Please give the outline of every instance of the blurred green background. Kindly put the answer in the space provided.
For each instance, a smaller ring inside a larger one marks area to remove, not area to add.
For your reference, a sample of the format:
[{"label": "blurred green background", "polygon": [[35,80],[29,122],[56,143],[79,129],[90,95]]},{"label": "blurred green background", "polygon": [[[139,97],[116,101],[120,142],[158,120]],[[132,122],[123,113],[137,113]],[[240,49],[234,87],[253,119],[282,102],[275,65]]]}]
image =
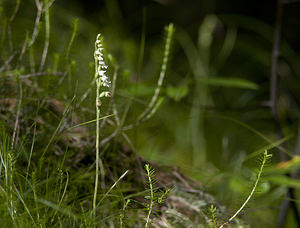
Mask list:
[{"label": "blurred green background", "polygon": [[[46,85],[48,95],[67,102],[75,95],[80,98],[88,89],[93,78],[93,54],[95,37],[100,32],[104,35],[106,51],[114,58],[114,63],[108,61],[109,69],[108,75],[112,77],[115,63],[119,66],[115,100],[118,113],[124,117],[124,125],[132,123],[146,107],[156,87],[162,61],[165,36],[164,27],[173,22],[176,30],[171,50],[171,56],[160,96],[164,101],[152,118],[127,132],[138,154],[147,159],[159,163],[178,166],[187,174],[199,180],[208,191],[214,194],[221,203],[230,207],[237,207],[251,188],[254,169],[258,167],[257,157],[248,157],[252,153],[260,151],[278,140],[269,106],[271,59],[276,8],[276,1],[198,0],[183,1],[177,0],[164,0],[148,1],[134,0],[126,1],[56,0],[50,11],[51,26],[49,52],[46,63],[46,67],[53,70],[58,57],[64,53],[71,36],[74,19],[78,18],[78,32],[70,52],[70,64],[61,60],[56,67],[59,72],[68,64],[72,69],[66,80],[58,86],[58,79],[54,79]],[[281,51],[278,68],[278,108],[282,129],[286,140],[285,145],[288,152],[294,155],[297,142],[300,108],[300,56],[300,29],[300,3],[292,3],[284,6]],[[246,221],[254,227],[275,227],[280,204],[286,193],[289,186],[295,187],[299,199],[299,181],[289,179],[285,181],[270,177],[283,177],[286,171],[275,167],[280,161],[278,149],[274,148],[269,151],[273,154],[271,169],[267,173],[259,195],[253,201],[244,215]],[[20,9],[12,25],[14,42],[20,49],[26,33],[31,34],[36,14],[36,7],[33,1],[21,1]],[[94,98],[91,94],[77,109],[83,122],[94,118]],[[8,17],[13,13],[15,1],[1,0],[1,18]],[[34,52],[39,53],[44,41],[44,32],[41,28]],[[287,227],[295,227],[293,213],[289,210]],[[9,57],[9,49],[2,48],[0,52],[2,62]],[[103,137],[113,132],[113,128],[104,130]],[[299,164],[295,164],[292,169],[296,169]]]}]

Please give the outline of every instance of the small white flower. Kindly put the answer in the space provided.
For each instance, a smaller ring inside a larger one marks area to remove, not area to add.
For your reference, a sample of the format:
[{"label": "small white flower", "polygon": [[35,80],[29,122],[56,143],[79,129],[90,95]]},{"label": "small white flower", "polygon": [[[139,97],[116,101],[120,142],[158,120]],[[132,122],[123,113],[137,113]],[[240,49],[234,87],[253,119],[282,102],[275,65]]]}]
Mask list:
[{"label": "small white flower", "polygon": [[103,56],[103,54],[97,49],[95,52],[96,55]]},{"label": "small white flower", "polygon": [[107,71],[100,70],[99,72],[99,76],[103,77],[101,78],[103,79],[108,77],[105,76],[105,72]]}]

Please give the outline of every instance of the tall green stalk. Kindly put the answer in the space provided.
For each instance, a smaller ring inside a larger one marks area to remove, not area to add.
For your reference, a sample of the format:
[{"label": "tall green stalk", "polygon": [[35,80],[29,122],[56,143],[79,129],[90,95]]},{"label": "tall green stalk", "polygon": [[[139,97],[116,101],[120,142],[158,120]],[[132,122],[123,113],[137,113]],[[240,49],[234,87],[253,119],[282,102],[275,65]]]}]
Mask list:
[{"label": "tall green stalk", "polygon": [[[96,39],[95,46],[94,58],[95,60],[95,70],[96,92],[96,98],[95,102],[96,106],[96,146],[95,144],[96,150],[96,167],[95,184],[93,202],[93,213],[95,217],[96,215],[96,208],[97,194],[99,182],[99,167],[101,170],[103,174],[103,170],[104,171],[102,162],[100,156],[100,119],[101,109],[100,111],[101,105],[101,97],[105,96],[109,96],[109,92],[104,92],[100,93],[101,86],[102,87],[109,87],[110,85],[110,81],[109,81],[107,76],[105,75],[107,67],[105,64],[103,57],[103,51],[102,38],[100,34],[98,34]],[[99,166],[100,163],[100,168]]]},{"label": "tall green stalk", "polygon": [[101,102],[99,97],[100,91],[100,84],[98,79],[96,79],[96,119],[96,167],[95,184],[93,202],[93,212],[95,217],[96,215],[96,202],[98,185],[99,171],[99,165],[100,143],[100,132],[99,128],[100,128],[99,122],[100,112],[100,108]]}]

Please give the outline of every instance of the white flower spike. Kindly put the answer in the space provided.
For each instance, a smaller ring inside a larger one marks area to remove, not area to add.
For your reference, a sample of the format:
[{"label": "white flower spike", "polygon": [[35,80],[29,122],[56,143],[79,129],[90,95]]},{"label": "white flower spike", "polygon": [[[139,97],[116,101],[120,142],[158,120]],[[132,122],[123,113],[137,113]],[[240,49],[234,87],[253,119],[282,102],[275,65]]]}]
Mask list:
[{"label": "white flower spike", "polygon": [[102,39],[101,34],[98,34],[95,44],[95,50],[94,55],[96,67],[96,72],[95,76],[99,79],[100,79],[101,86],[110,87],[111,82],[109,81],[107,76],[106,75],[106,69],[109,67],[105,64],[103,56],[103,51],[104,49],[102,43]]}]

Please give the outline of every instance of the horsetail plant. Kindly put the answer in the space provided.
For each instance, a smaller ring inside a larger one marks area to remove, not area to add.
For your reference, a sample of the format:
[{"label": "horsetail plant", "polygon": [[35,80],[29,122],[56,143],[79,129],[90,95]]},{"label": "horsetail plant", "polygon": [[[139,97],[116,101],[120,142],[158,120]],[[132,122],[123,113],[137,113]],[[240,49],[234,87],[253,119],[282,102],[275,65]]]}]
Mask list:
[{"label": "horsetail plant", "polygon": [[146,220],[145,227],[146,228],[150,227],[151,220],[150,217],[153,211],[153,206],[154,208],[155,203],[162,204],[171,190],[172,189],[167,189],[158,191],[158,189],[155,185],[157,181],[155,177],[155,172],[153,168],[148,164],[145,164],[144,169],[145,167],[147,181],[146,182],[149,191],[149,195],[145,197],[149,202],[146,204],[147,208],[146,208],[148,212]]},{"label": "horsetail plant", "polygon": [[209,227],[213,228],[217,228],[217,211],[216,213],[217,209],[216,206],[212,205],[208,208],[210,216],[209,223]]},{"label": "horsetail plant", "polygon": [[104,170],[102,161],[99,155],[100,153],[100,118],[101,98],[105,96],[106,97],[110,97],[110,92],[108,91],[103,91],[101,94],[101,87],[110,87],[110,83],[111,83],[106,75],[106,69],[108,68],[104,61],[103,54],[103,39],[100,34],[98,34],[95,43],[94,62],[95,60],[95,71],[96,93],[96,141],[95,145],[96,149],[96,167],[95,184],[93,202],[93,213],[95,217],[96,215],[96,205],[98,185],[99,173],[99,167],[100,165],[101,175],[102,185],[104,185]]},{"label": "horsetail plant", "polygon": [[256,179],[256,180],[252,189],[249,195],[242,205],[235,213],[235,214],[230,217],[226,222],[222,224],[219,228],[222,228],[229,223],[235,218],[236,218],[238,214],[242,211],[249,201],[253,196],[257,188],[259,181],[260,181],[263,170],[268,161],[272,156],[272,154],[268,154],[267,150],[265,150],[265,151],[262,158],[261,165],[258,172]]},{"label": "horsetail plant", "polygon": [[149,197],[148,197],[150,201],[147,206],[148,213],[146,221],[145,228],[149,227],[151,213],[152,213],[154,202],[154,185],[156,180],[155,179],[154,175],[154,171],[150,165],[149,164],[145,164],[146,175],[148,179],[147,184],[148,182],[150,193]]}]

